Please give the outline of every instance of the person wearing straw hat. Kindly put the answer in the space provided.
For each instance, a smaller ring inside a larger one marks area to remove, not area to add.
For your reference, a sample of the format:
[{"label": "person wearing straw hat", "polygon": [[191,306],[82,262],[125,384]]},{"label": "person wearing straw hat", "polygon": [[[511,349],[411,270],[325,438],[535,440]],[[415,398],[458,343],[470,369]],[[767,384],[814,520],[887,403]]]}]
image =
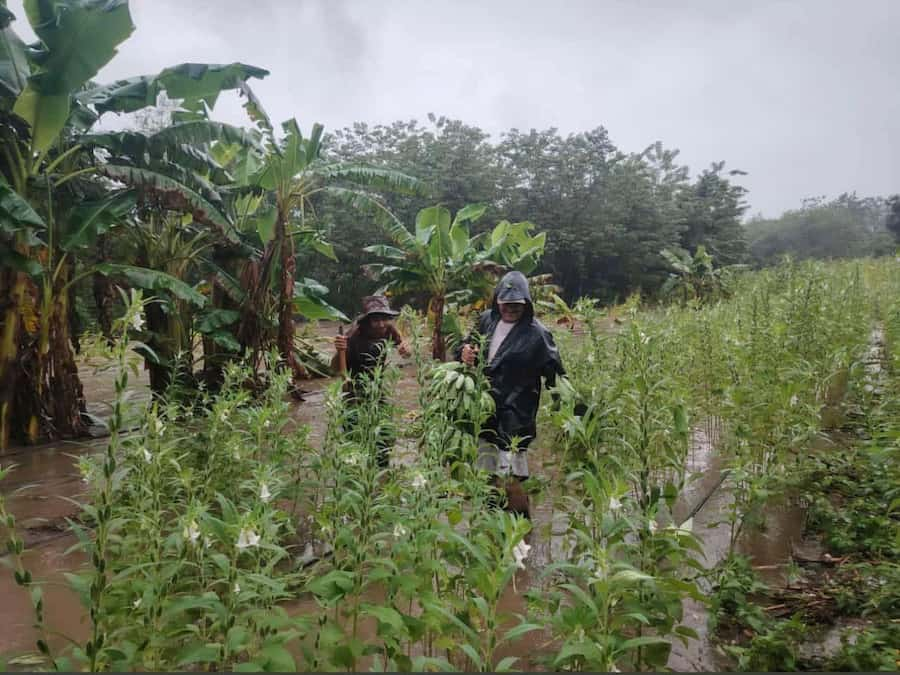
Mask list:
[{"label": "person wearing straw hat", "polygon": [[[348,377],[345,388],[350,404],[354,406],[361,392],[361,379],[370,375],[375,368],[383,364],[389,341],[395,345],[399,354],[404,357],[410,356],[411,351],[407,342],[403,339],[396,326],[394,321],[399,312],[392,310],[386,296],[376,295],[363,298],[362,303],[363,311],[355,320],[347,334],[335,336],[334,342],[336,353],[332,360],[332,369],[339,372],[345,368]],[[386,435],[378,440],[377,461],[379,467],[386,468],[389,463],[389,452],[393,439]]]},{"label": "person wearing straw hat", "polygon": [[339,354],[345,351],[347,371],[352,381],[362,374],[369,374],[381,361],[388,341],[393,342],[401,356],[408,357],[411,353],[408,343],[401,336],[393,321],[400,313],[391,309],[388,300],[385,296],[368,296],[362,299],[363,312],[355,320],[348,334],[336,336],[334,342],[337,352],[332,361],[332,369],[339,370]]}]

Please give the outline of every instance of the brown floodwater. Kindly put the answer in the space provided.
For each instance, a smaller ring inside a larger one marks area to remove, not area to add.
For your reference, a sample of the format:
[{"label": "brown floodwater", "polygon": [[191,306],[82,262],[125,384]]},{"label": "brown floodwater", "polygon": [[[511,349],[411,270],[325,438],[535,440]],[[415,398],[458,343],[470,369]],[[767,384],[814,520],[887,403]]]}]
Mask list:
[{"label": "brown floodwater", "polygon": [[[76,502],[82,497],[83,485],[77,466],[77,456],[103,449],[103,438],[84,443],[61,442],[28,448],[14,448],[0,459],[5,467],[12,461],[18,466],[0,485],[1,491],[28,547],[24,561],[36,579],[45,585],[46,627],[52,632],[49,641],[53,648],[61,648],[69,637],[83,643],[89,630],[82,607],[63,576],[78,569],[84,561],[80,553],[65,553],[75,541],[65,530],[65,519],[77,515]],[[731,498],[722,456],[716,452],[717,427],[712,424],[694,429],[687,469],[691,481],[672,513],[677,523],[693,516],[693,530],[704,541],[704,566],[711,568],[727,555],[730,537],[728,523],[723,523]],[[533,472],[549,477],[550,493],[532,507],[533,530],[528,538],[532,546],[527,570],[516,572],[516,590],[508,588],[501,601],[501,611],[513,614],[526,614],[523,591],[541,583],[543,569],[566,556],[566,514],[553,509],[554,495],[564,476],[545,442],[539,437],[528,455]],[[791,503],[772,503],[767,510],[764,530],[748,532],[739,543],[739,551],[752,557],[755,566],[777,568],[787,563],[802,534],[803,512]],[[11,573],[0,573],[0,656],[34,651],[35,633],[30,602],[25,592],[14,583]],[[729,663],[717,652],[707,632],[707,614],[702,604],[686,599],[684,608],[685,622],[701,636],[687,645],[675,641],[668,667],[681,671],[723,670]],[[292,416],[296,422],[311,425],[310,441],[319,443],[325,430],[324,389],[334,380],[324,379],[304,383],[304,401],[295,405]],[[518,656],[517,670],[540,670],[540,661],[557,651],[548,634],[531,634],[498,650],[497,657]],[[96,372],[86,364],[82,370],[90,411],[99,417],[107,417],[114,389],[112,371]],[[418,404],[413,364],[407,359],[398,359],[402,375],[393,399],[402,410],[414,410]],[[146,375],[142,371],[130,383],[133,401],[149,398]],[[310,598],[301,598],[286,605],[291,613],[319,613],[318,605]],[[414,447],[400,446],[393,461],[406,464],[414,459]],[[365,622],[359,627],[364,637],[374,635],[374,625]]]}]

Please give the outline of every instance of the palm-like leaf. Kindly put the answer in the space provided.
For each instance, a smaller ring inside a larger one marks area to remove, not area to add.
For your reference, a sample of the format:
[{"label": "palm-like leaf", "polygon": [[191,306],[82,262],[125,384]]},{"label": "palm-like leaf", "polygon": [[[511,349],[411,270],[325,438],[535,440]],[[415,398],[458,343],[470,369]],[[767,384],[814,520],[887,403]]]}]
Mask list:
[{"label": "palm-like leaf", "polygon": [[195,222],[206,224],[220,232],[230,241],[237,242],[238,237],[233,226],[226,217],[207,200],[190,188],[170,177],[150,170],[130,166],[107,164],[102,166],[102,172],[109,177],[140,189],[155,196],[164,208],[192,215]]},{"label": "palm-like leaf", "polygon": [[26,85],[30,70],[26,56],[26,46],[10,26],[14,16],[5,6],[0,6],[0,107],[7,109],[11,107],[12,103],[19,95]]},{"label": "palm-like leaf", "polygon": [[43,153],[55,142],[69,117],[71,96],[93,77],[115,55],[118,45],[128,37],[134,29],[130,15],[127,0],[58,0],[54,2],[26,2],[26,14],[40,41],[28,50],[32,68],[28,83],[16,100],[14,111],[29,123],[32,130],[33,147],[36,152]]},{"label": "palm-like leaf", "polygon": [[127,277],[130,283],[145,289],[159,291],[164,290],[170,292],[178,298],[192,303],[200,307],[204,306],[207,299],[193,288],[176,277],[160,271],[127,265],[107,263],[103,263],[97,266],[97,271],[105,275],[121,275]]},{"label": "palm-like leaf", "polygon": [[207,101],[211,106],[221,91],[241,88],[249,78],[263,78],[269,74],[268,70],[240,63],[216,64],[186,63],[167,68],[155,75],[138,76],[117,81],[110,84],[91,88],[79,95],[80,101],[94,106],[101,114],[107,112],[133,112],[155,104],[160,93],[165,92],[170,98]]}]

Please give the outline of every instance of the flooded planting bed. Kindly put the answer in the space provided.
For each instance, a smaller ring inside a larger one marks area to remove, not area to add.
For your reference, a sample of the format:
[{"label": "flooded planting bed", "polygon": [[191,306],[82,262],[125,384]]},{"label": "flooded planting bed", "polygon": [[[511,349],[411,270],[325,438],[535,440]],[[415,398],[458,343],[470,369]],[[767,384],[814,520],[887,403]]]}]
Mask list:
[{"label": "flooded planting bed", "polygon": [[[78,456],[103,449],[103,438],[87,443],[60,443],[18,450],[13,456],[18,466],[1,487],[27,545],[26,565],[45,586],[45,603],[51,648],[63,648],[68,637],[82,643],[89,635],[85,612],[64,576],[85,563],[82,554],[65,552],[76,542],[67,529],[66,519],[76,517],[85,486],[78,469]],[[672,513],[677,523],[693,517],[694,529],[704,543],[704,565],[711,568],[727,554],[730,533],[725,518],[730,498],[727,481],[723,475],[723,463],[705,429],[695,429],[687,470],[692,479]],[[549,490],[536,501],[532,510],[533,530],[527,539],[532,547],[526,570],[517,573],[514,591],[510,585],[499,604],[502,611],[521,615],[526,612],[524,592],[545,582],[545,567],[565,559],[567,514],[555,508],[562,479],[561,470],[541,438],[530,452],[530,462],[549,479]],[[754,532],[739,543],[741,551],[751,556],[757,566],[776,568],[790,560],[794,546],[801,538],[802,513],[795,508],[774,504],[768,513],[766,532]],[[0,626],[0,654],[13,655],[32,651],[37,635],[32,628],[32,608],[24,591],[15,584],[10,573],[0,575]],[[714,649],[706,630],[707,613],[702,603],[686,599],[684,621],[701,636],[686,647],[675,640],[669,666],[676,670],[705,670],[721,668],[727,664]],[[292,418],[296,423],[310,425],[310,441],[320,443],[325,429],[324,390],[332,380],[311,381],[304,401],[293,406]],[[497,654],[520,657],[519,669],[541,669],[540,663],[558,648],[547,635],[531,635],[501,649]],[[396,402],[403,410],[414,410],[418,389],[411,369],[407,367],[395,393]],[[288,612],[316,616],[321,610],[312,598],[286,603]],[[400,464],[410,460],[414,449],[400,442],[393,461]],[[375,629],[371,621],[360,628],[362,637]]]}]

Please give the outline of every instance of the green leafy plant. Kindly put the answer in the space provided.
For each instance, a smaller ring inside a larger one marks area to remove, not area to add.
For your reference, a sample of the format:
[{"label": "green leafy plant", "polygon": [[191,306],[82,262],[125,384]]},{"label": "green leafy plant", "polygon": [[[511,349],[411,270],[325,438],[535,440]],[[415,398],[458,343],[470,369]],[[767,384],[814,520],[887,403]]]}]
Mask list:
[{"label": "green leafy plant", "polygon": [[484,300],[488,296],[499,272],[514,269],[528,273],[535,268],[543,252],[546,238],[544,234],[532,235],[533,223],[502,221],[489,232],[471,237],[469,226],[479,220],[488,208],[484,205],[473,204],[460,209],[452,219],[450,211],[440,205],[423,209],[417,214],[414,234],[396,220],[388,220],[386,228],[395,245],[371,245],[364,250],[389,260],[387,264],[371,264],[366,266],[367,273],[383,284],[380,291],[395,294],[414,292],[427,294],[428,300],[428,313],[433,322],[433,358],[442,361],[447,357],[442,326],[447,302]]}]

